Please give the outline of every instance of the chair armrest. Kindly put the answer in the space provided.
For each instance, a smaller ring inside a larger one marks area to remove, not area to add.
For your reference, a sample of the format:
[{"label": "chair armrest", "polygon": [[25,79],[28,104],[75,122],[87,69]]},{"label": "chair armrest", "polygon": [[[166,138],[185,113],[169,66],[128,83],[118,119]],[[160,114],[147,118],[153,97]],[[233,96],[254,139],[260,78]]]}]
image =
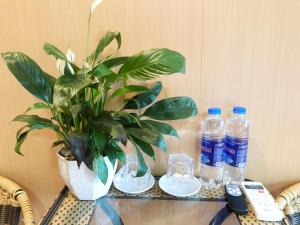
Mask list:
[{"label": "chair armrest", "polygon": [[18,201],[21,207],[23,215],[25,225],[34,225],[35,223],[35,219],[33,214],[33,210],[31,204],[27,195],[25,191],[18,185],[14,182],[4,177],[0,176],[0,187],[12,195],[14,199]]}]

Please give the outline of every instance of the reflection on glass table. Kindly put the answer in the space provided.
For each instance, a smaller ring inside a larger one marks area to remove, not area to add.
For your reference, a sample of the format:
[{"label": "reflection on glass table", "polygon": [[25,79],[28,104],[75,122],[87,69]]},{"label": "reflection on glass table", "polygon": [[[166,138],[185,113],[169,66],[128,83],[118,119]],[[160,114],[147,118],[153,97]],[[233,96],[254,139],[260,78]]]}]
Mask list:
[{"label": "reflection on glass table", "polygon": [[[219,211],[225,207],[227,203],[224,198],[224,187],[209,190],[202,188],[196,194],[186,197],[174,197],[162,191],[159,187],[158,181],[160,177],[156,177],[154,186],[149,190],[140,194],[126,194],[121,192],[112,186],[109,192],[106,196],[101,198],[96,201],[80,201],[69,192],[68,188],[64,188],[47,213],[39,225],[45,225],[49,224],[54,225],[122,225],[165,225],[209,225],[210,221],[214,218]],[[222,224],[229,225],[247,225],[251,224],[256,225],[279,225],[283,222],[263,222],[256,219],[250,207],[247,215],[236,216],[233,212]]]},{"label": "reflection on glass table", "polygon": [[[121,225],[125,224],[132,225],[176,225],[195,225],[208,224],[218,211],[224,207],[226,203],[225,202],[211,201],[202,201],[170,200],[132,199],[101,198],[97,202],[96,207],[90,222],[91,225]],[[238,225],[239,221],[233,213],[229,218],[227,218],[224,224]]]}]

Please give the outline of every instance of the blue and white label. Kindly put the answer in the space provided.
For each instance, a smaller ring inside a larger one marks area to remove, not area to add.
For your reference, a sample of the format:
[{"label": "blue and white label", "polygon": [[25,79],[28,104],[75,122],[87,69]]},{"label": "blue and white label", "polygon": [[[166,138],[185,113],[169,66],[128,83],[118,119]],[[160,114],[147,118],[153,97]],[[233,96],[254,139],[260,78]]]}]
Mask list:
[{"label": "blue and white label", "polygon": [[235,167],[243,168],[246,166],[248,147],[248,138],[236,138],[228,136],[226,136],[225,139],[225,150],[224,159],[225,163]]},{"label": "blue and white label", "polygon": [[221,166],[223,165],[224,153],[224,140],[222,139],[208,139],[204,137],[202,137],[201,142],[201,163],[202,163],[209,166]]}]

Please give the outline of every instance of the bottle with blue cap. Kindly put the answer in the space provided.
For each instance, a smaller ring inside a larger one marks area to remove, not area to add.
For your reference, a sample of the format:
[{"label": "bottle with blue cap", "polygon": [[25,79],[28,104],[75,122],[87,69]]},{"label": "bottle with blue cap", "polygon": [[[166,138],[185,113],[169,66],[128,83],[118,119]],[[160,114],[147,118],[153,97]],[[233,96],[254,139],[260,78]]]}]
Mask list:
[{"label": "bottle with blue cap", "polygon": [[225,184],[232,183],[238,183],[244,181],[245,177],[248,148],[249,124],[249,122],[246,117],[246,108],[239,106],[233,107],[233,115],[226,120],[225,131],[226,135],[225,136],[224,167],[223,181]]},{"label": "bottle with blue cap", "polygon": [[203,187],[208,189],[213,188],[220,188],[222,183],[223,167],[224,146],[225,128],[224,120],[221,117],[221,108],[209,108],[207,117],[201,122],[201,143],[200,166],[201,164],[200,173],[200,180]]}]

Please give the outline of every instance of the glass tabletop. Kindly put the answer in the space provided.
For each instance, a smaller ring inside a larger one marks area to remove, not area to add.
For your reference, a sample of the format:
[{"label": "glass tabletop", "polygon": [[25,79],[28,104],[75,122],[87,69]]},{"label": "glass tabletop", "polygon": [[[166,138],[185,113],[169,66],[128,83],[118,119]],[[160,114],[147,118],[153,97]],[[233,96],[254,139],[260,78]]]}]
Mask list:
[{"label": "glass tabletop", "polygon": [[[156,177],[155,185],[149,190],[141,194],[128,194],[121,192],[112,186],[106,196],[102,197],[95,201],[80,201],[71,193],[67,187],[63,189],[40,223],[40,225],[110,225],[170,225],[208,225],[214,217],[220,218],[221,214],[228,211],[226,204],[224,193],[224,187],[217,189],[211,189],[209,190],[201,188],[198,193],[191,196],[178,198],[165,193],[160,189],[157,181],[159,177]],[[275,222],[258,221],[249,206],[249,213],[244,215],[230,214],[222,224],[229,225],[246,225],[250,224],[257,225],[280,225],[285,224],[281,221]],[[223,213],[218,213],[221,209]],[[221,223],[212,223],[216,225]]]},{"label": "glass tabletop", "polygon": [[[97,200],[95,209],[89,222],[90,225],[155,225],[153,224],[162,225],[182,225],[186,224],[191,225],[208,225],[212,219],[217,213],[220,210],[227,204],[222,201],[198,201],[183,199],[184,200],[177,199],[173,200],[153,199],[146,199],[140,198],[136,199],[116,198],[105,197]],[[240,224],[235,214],[231,214],[225,221],[223,224],[231,225]]]}]

